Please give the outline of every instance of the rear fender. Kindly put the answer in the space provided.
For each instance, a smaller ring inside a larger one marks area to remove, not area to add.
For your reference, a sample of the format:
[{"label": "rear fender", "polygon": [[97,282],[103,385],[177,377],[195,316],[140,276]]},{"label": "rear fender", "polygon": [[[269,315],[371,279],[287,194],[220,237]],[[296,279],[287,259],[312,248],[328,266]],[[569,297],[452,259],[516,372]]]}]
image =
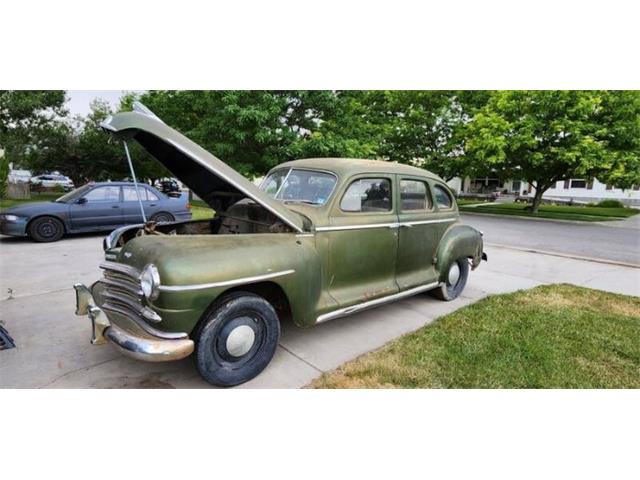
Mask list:
[{"label": "rear fender", "polygon": [[475,269],[480,263],[482,259],[483,247],[482,234],[477,230],[467,225],[454,224],[444,234],[439,243],[435,259],[436,267],[439,272],[439,277],[440,281],[445,281],[446,275],[451,264],[456,260],[462,257],[470,258],[472,269]]}]

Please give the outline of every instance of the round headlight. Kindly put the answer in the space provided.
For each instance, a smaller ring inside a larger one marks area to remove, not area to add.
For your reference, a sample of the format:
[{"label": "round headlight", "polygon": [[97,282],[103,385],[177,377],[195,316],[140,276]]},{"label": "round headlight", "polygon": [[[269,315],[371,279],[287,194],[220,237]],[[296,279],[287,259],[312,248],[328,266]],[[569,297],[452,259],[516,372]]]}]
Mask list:
[{"label": "round headlight", "polygon": [[159,273],[156,267],[152,264],[148,264],[143,270],[140,276],[141,289],[146,298],[153,300],[157,298],[159,292],[158,288],[160,285],[160,278]]}]

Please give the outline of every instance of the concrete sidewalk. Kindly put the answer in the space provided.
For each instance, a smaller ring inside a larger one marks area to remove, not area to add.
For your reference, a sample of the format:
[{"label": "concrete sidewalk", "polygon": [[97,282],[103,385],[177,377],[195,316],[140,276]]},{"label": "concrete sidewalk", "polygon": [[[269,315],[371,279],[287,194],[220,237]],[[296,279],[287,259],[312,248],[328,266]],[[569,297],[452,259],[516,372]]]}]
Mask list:
[{"label": "concrete sidewalk", "polygon": [[[21,264],[29,263],[28,250],[38,251],[39,244],[21,244],[27,252],[19,257],[11,255],[12,245],[2,245],[2,289],[12,288],[15,299],[0,301],[0,320],[16,341],[17,348],[0,352],[0,388],[142,388],[149,387],[172,388],[201,388],[210,386],[200,379],[190,358],[180,362],[152,364],[134,361],[120,355],[110,345],[94,346],[89,344],[90,326],[88,320],[74,316],[74,294],[71,284],[77,281],[90,282],[100,276],[96,266],[101,257],[100,237],[80,237],[73,240],[75,249],[61,248],[63,243],[50,245],[37,255],[40,274],[36,274],[36,266],[22,267],[23,275],[6,275]],[[304,386],[323,372],[330,371],[344,362],[381,346],[395,338],[432,322],[442,316],[491,294],[509,292],[548,283],[568,283],[633,295],[640,295],[640,269],[609,265],[493,247],[486,247],[490,260],[473,273],[462,297],[452,302],[442,302],[423,294],[385,306],[304,330],[291,325],[284,325],[279,348],[273,361],[263,373],[241,388],[294,388]],[[54,273],[44,275],[41,261],[50,267],[57,265]]]}]

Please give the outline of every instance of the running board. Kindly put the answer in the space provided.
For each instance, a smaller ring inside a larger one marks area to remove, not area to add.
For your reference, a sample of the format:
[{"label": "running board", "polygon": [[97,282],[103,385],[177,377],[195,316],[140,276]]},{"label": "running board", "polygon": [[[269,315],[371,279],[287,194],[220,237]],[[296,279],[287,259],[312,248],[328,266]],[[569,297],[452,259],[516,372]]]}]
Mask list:
[{"label": "running board", "polygon": [[443,285],[443,282],[435,282],[430,284],[424,285],[383,297],[340,309],[321,315],[317,317],[316,324],[339,318],[344,317],[357,312],[391,302],[423,292]]}]

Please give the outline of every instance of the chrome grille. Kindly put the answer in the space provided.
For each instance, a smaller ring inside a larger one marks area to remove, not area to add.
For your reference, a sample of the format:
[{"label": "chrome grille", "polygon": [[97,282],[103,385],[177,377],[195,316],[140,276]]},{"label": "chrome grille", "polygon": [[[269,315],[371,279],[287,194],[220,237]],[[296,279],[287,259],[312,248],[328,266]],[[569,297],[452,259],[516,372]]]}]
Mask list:
[{"label": "chrome grille", "polygon": [[154,311],[144,304],[144,298],[139,279],[140,273],[136,268],[119,263],[106,261],[100,264],[100,268],[104,270],[104,277],[99,281],[101,288],[94,290],[94,295],[100,306],[107,314],[111,312],[127,318],[143,331],[155,337],[170,339],[187,338],[185,333],[168,332],[155,329],[147,322],[158,323],[163,319]]},{"label": "chrome grille", "polygon": [[[104,288],[101,293],[102,301],[102,308],[106,310],[110,310],[129,317],[140,318],[147,321],[156,323],[162,320],[153,310],[142,304],[144,298],[139,279],[140,274],[138,270],[130,266],[113,262],[104,262],[99,265],[104,271],[104,276],[101,282]],[[141,325],[143,329],[145,325]]]}]

